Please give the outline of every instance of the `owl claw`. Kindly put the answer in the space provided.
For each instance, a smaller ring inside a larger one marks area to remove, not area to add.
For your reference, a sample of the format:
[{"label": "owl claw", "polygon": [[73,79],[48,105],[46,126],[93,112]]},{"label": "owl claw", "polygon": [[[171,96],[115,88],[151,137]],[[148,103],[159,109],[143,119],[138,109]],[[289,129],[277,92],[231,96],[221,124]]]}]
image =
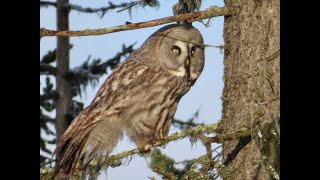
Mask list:
[{"label": "owl claw", "polygon": [[145,145],[141,148],[139,148],[142,153],[147,153],[151,150],[152,146],[151,144],[147,144]]},{"label": "owl claw", "polygon": [[160,140],[156,140],[152,141],[152,144],[146,144],[142,147],[139,148],[140,152],[144,153],[148,153],[151,149],[153,146],[157,146],[162,144],[163,143],[163,139],[158,139]]},{"label": "owl claw", "polygon": [[165,139],[162,133],[160,135],[160,140],[164,140]]},{"label": "owl claw", "polygon": [[155,146],[161,145],[163,141],[163,139],[160,139],[153,142],[154,147]]}]

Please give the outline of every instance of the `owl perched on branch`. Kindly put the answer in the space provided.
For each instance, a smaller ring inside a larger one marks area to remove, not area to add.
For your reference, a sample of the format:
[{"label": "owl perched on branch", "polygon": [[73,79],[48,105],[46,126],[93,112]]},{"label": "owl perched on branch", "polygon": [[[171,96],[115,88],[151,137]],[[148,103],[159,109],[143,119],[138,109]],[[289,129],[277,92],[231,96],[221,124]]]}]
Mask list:
[{"label": "owl perched on branch", "polygon": [[204,65],[204,54],[203,37],[197,29],[191,26],[174,24],[162,27],[148,38],[140,48],[135,51],[122,63],[116,68],[103,84],[97,93],[91,104],[87,107],[77,116],[61,138],[54,153],[59,156],[55,172],[55,177],[63,179],[71,178],[76,169],[84,169],[89,162],[94,158],[99,159],[107,157],[111,152],[125,132],[130,137],[141,151],[146,151],[155,144],[160,142],[167,137],[171,123],[181,97],[186,94],[202,72]]}]

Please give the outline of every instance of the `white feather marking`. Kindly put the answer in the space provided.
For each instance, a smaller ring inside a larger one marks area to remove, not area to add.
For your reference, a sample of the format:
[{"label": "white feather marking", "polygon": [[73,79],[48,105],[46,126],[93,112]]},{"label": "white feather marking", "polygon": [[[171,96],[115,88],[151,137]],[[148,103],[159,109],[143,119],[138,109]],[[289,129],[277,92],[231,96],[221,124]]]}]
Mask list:
[{"label": "white feather marking", "polygon": [[137,71],[137,74],[138,76],[142,74],[146,69],[141,69]]},{"label": "white feather marking", "polygon": [[[133,73],[128,73],[121,82],[122,84],[127,85],[132,82],[133,79],[129,79],[129,78],[132,74]],[[147,69],[139,69],[141,70],[137,71],[137,76],[139,76]]]},{"label": "white feather marking", "polygon": [[185,76],[186,72],[184,68],[185,67],[180,67],[178,70],[178,71],[169,70],[170,73],[175,76],[181,77]]},{"label": "white feather marking", "polygon": [[190,76],[192,80],[197,79],[199,75],[200,74],[198,74],[191,72],[190,71]]},{"label": "white feather marking", "polygon": [[167,79],[163,78],[161,79],[156,83],[160,85],[165,85],[167,83]]},{"label": "white feather marking", "polygon": [[122,82],[124,85],[128,85],[132,80],[133,79],[126,79],[128,78],[124,79],[123,78]]},{"label": "white feather marking", "polygon": [[127,85],[133,80],[128,78],[130,77],[132,73],[130,73],[126,74],[126,76],[121,80],[121,84]]},{"label": "white feather marking", "polygon": [[183,56],[187,56],[188,55],[187,52],[188,54],[187,44],[184,42],[180,41],[176,41],[174,44],[174,45],[179,47],[181,49],[181,53]]},{"label": "white feather marking", "polygon": [[107,91],[106,89],[105,91],[105,87],[101,94],[101,97],[104,97],[106,95]]},{"label": "white feather marking", "polygon": [[118,81],[113,81],[115,82],[112,82],[111,88],[114,92],[118,87],[119,82]]}]

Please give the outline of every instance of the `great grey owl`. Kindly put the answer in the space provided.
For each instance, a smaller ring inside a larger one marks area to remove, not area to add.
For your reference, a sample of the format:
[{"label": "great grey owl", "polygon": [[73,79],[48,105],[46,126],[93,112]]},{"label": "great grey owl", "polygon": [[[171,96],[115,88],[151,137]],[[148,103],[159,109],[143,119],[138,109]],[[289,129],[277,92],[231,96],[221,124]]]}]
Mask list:
[{"label": "great grey owl", "polygon": [[116,68],[99,89],[95,97],[89,106],[84,109],[73,121],[59,141],[54,154],[59,155],[54,177],[63,179],[70,178],[76,169],[83,169],[92,158],[100,159],[107,156],[111,152],[125,132],[130,137],[141,151],[147,151],[153,145],[160,142],[167,137],[171,123],[181,97],[186,94],[202,72],[204,65],[204,54],[203,37],[197,29],[191,26],[173,24],[162,27],[148,38],[141,47],[132,53],[125,61],[120,64]]}]

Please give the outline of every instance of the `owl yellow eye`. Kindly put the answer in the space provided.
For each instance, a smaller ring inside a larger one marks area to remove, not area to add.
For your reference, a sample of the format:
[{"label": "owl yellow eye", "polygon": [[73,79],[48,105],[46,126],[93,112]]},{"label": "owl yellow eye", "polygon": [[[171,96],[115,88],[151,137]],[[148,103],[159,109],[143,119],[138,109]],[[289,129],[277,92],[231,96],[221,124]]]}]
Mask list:
[{"label": "owl yellow eye", "polygon": [[175,46],[173,46],[171,50],[172,50],[172,52],[179,54],[180,54],[181,51],[179,47]]},{"label": "owl yellow eye", "polygon": [[192,47],[191,50],[191,54],[194,54],[195,52],[195,47]]}]

